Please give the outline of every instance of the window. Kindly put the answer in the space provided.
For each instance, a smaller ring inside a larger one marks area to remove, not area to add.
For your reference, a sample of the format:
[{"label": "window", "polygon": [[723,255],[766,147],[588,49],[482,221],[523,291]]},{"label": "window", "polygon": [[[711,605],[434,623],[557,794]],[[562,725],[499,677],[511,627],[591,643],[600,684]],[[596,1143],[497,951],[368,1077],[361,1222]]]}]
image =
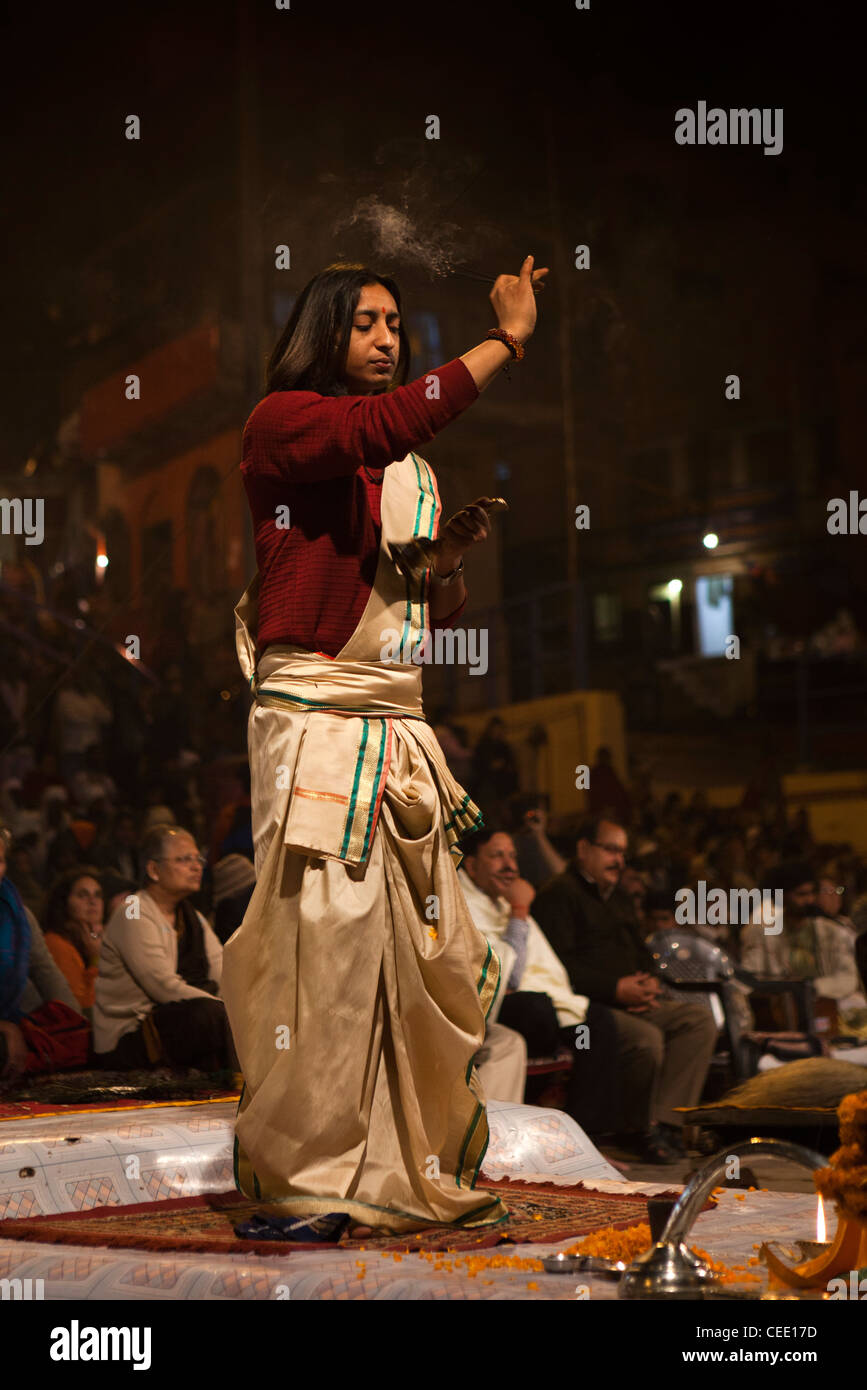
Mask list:
[{"label": "window", "polygon": [[733,634],[733,578],[731,574],[699,575],[695,582],[696,618],[700,655],[709,657],[725,655],[727,638]]},{"label": "window", "polygon": [[622,606],[619,594],[605,593],[597,593],[593,599],[593,619],[595,639],[601,643],[613,643],[621,640],[622,630]]}]

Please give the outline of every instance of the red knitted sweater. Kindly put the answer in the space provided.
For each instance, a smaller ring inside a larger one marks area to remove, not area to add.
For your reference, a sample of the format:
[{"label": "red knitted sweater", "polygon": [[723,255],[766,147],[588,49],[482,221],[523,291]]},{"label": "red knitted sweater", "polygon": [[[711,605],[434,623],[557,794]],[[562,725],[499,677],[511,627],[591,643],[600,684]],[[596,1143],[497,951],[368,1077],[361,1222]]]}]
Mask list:
[{"label": "red knitted sweater", "polygon": [[[260,653],[271,643],[292,644],[335,657],[353,633],[364,610],[376,572],[381,532],[380,500],[384,468],[427,443],[476,399],[479,393],[466,365],[458,358],[407,385],[378,396],[323,396],[311,391],[270,392],[253,410],[244,429],[242,475],[252,515],[257,563],[261,578],[257,641]],[[289,507],[290,527],[282,528],[276,524],[278,506]],[[439,377],[439,400],[427,399],[430,376]],[[431,628],[449,627],[463,609],[463,604]]]}]

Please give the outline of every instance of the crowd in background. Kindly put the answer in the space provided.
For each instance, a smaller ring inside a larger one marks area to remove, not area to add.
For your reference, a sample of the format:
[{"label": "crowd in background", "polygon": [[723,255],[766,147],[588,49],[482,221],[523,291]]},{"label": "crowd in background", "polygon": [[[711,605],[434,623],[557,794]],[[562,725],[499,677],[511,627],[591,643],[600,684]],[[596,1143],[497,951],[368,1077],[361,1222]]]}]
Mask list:
[{"label": "crowd in background", "polygon": [[[212,1037],[203,1052],[186,1047],[190,1017],[202,1024],[219,989],[218,948],[240,924],[254,888],[249,774],[243,750],[246,707],[236,698],[214,718],[197,719],[181,665],[171,665],[162,684],[147,683],[113,653],[101,654],[54,687],[48,669],[24,676],[14,647],[5,649],[0,691],[5,748],[0,763],[0,1068],[8,1079],[25,1069],[18,1033],[13,1034],[17,1064],[10,1064],[12,1031],[55,1001],[75,1011],[90,1030],[75,1052],[46,1053],[43,1062],[132,1065],[235,1065],[231,1044]],[[590,770],[589,812],[607,814],[628,832],[628,850],[618,881],[632,899],[636,920],[647,938],[674,926],[674,890],[703,881],[709,890],[779,887],[779,868],[813,882],[807,907],[842,926],[854,942],[867,926],[867,864],[848,844],[816,844],[805,811],[788,812],[772,763],[761,766],[736,807],[711,806],[702,792],[656,796],[646,768],[622,780],[607,749],[598,749]],[[483,810],[486,824],[500,826],[512,836],[521,878],[537,890],[574,859],[576,819],[549,823],[544,796],[521,787],[516,754],[502,720],[492,717],[474,746],[446,715],[432,719],[452,772]],[[149,895],[153,954],[141,967],[153,977],[153,994],[99,1005],[111,996],[105,939],[135,939],[140,894]],[[162,1008],[160,1030],[137,1027],[119,1052],[116,1045],[118,1009],[140,1024],[143,997]],[[726,924],[697,930],[737,965],[744,946],[739,931]],[[15,961],[15,944],[26,940],[32,967],[27,981]],[[167,921],[178,933],[165,962],[156,961]],[[40,719],[27,718],[43,698]]]}]

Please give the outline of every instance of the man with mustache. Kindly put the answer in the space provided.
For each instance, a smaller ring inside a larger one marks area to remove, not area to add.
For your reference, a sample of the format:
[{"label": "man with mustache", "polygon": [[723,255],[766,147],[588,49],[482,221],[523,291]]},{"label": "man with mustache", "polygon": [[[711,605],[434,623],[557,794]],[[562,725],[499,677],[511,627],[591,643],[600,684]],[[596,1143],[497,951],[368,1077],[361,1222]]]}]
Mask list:
[{"label": "man with mustache", "polygon": [[649,1163],[667,1163],[683,1156],[682,1119],[677,1109],[698,1103],[719,1030],[703,1004],[666,996],[635,916],[633,904],[619,883],[628,848],[627,830],[610,814],[591,817],[578,829],[575,855],[565,871],[544,887],[534,901],[534,916],[568,971],[573,988],[611,1009],[616,1024],[618,1085],[622,1101],[621,1138],[623,1145]]}]

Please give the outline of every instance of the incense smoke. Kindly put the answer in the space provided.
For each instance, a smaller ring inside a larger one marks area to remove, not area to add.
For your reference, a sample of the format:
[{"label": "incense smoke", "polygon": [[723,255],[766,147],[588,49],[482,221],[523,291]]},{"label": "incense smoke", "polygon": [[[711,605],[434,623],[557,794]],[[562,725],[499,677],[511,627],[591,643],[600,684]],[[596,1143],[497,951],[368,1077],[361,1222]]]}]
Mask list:
[{"label": "incense smoke", "polygon": [[373,238],[373,248],[376,256],[421,266],[434,276],[444,277],[453,271],[455,263],[464,259],[459,250],[457,240],[459,229],[455,223],[440,223],[436,235],[425,236],[420,228],[418,219],[414,221],[404,209],[382,202],[375,193],[357,199],[352,211],[336,222],[335,232],[346,226],[363,225],[369,229]]}]

